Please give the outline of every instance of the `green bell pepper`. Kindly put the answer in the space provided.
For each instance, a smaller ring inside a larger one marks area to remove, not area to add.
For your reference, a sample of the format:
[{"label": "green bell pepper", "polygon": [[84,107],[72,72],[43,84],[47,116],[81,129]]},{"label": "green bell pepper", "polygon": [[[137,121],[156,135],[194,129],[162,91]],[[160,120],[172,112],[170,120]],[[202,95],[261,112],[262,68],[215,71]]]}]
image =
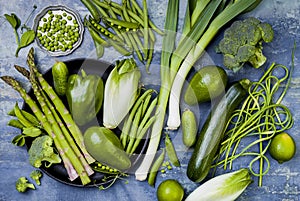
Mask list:
[{"label": "green bell pepper", "polygon": [[97,114],[102,106],[104,90],[104,86],[102,78],[100,76],[93,74],[87,75],[84,70],[81,70],[81,76],[78,74],[74,74],[69,77],[66,95],[69,108],[74,120],[78,125],[82,126],[90,122],[95,119]]}]

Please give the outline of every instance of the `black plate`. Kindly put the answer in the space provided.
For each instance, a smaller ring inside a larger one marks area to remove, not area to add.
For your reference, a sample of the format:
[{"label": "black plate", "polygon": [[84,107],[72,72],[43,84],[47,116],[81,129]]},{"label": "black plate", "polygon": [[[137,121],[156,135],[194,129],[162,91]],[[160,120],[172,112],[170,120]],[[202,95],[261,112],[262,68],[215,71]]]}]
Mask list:
[{"label": "black plate", "polygon": [[[55,164],[48,168],[46,168],[43,164],[40,168],[43,172],[52,178],[58,181],[68,185],[80,187],[91,187],[103,185],[103,186],[108,185],[112,182],[113,179],[105,181],[101,180],[104,178],[105,174],[100,173],[96,172],[90,177],[92,181],[90,184],[83,186],[79,178],[73,181],[69,181],[67,172],[63,165],[64,164]],[[102,61],[90,59],[84,59],[80,58],[80,59],[69,60],[64,62],[67,66],[69,70],[70,75],[78,73],[82,68],[88,74],[96,74],[102,77],[105,84],[105,80],[106,81],[110,71],[113,69],[114,65]],[[146,150],[149,138],[146,136],[145,140],[140,143],[140,145],[137,149],[136,153],[132,155],[131,159],[132,161],[132,167],[125,172],[129,173],[132,172],[139,162],[143,154]],[[42,76],[47,80],[49,84],[53,86],[53,81],[51,69],[50,69]],[[98,121],[98,125],[102,126],[102,110],[100,110],[97,117]],[[31,111],[26,103],[23,107],[26,111]],[[66,106],[68,105],[65,97],[61,97],[62,101],[64,102]],[[114,132],[119,135],[121,130],[115,128]],[[90,125],[85,126],[80,129],[84,132]],[[30,147],[31,143],[32,142],[26,141],[27,147]],[[33,91],[30,89],[29,93],[33,98]]]}]

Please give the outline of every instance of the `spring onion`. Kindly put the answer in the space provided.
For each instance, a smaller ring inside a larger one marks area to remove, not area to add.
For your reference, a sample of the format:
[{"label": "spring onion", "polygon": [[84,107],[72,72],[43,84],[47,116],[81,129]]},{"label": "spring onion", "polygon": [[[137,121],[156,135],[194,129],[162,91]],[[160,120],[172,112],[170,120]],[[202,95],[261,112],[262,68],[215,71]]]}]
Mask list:
[{"label": "spring onion", "polygon": [[163,40],[161,59],[161,84],[160,91],[158,97],[158,104],[156,108],[155,114],[156,118],[154,122],[152,127],[150,139],[147,151],[143,160],[141,164],[135,173],[136,179],[142,181],[147,180],[147,175],[155,156],[160,140],[161,136],[161,132],[163,128],[166,109],[171,87],[172,80],[173,80],[175,75],[173,71],[169,67],[170,57],[175,45],[175,41],[176,35],[178,18],[179,6],[179,0],[169,0],[168,4],[166,20],[165,27],[165,34]]},{"label": "spring onion", "polygon": [[186,201],[195,201],[193,200],[202,201],[212,200],[225,201],[231,201],[236,199],[247,187],[252,181],[250,177],[249,171],[246,169],[241,169],[230,173],[226,173],[215,177],[209,180],[194,190],[185,200]]},{"label": "spring onion", "polygon": [[[183,54],[173,54],[171,61],[171,69],[174,69],[177,73],[173,83],[171,90],[171,94],[169,102],[169,114],[168,127],[174,129],[178,128],[180,124],[180,118],[179,103],[181,91],[183,85],[186,77],[194,64],[197,61],[211,41],[221,28],[256,2],[256,0],[240,0],[226,6],[216,17],[212,15],[212,20],[203,34],[197,42],[191,49],[186,56],[181,65],[182,58],[178,57]],[[192,38],[187,41],[193,41],[194,39]],[[172,62],[173,58],[176,61]],[[211,4],[216,2],[212,1]],[[179,68],[178,72],[177,72],[178,66]]]},{"label": "spring onion", "polygon": [[128,113],[135,101],[137,96],[141,74],[134,60],[132,59],[126,59],[116,62],[116,65],[109,75],[105,86],[104,93],[103,116],[103,123],[105,127],[110,128],[116,128]]}]

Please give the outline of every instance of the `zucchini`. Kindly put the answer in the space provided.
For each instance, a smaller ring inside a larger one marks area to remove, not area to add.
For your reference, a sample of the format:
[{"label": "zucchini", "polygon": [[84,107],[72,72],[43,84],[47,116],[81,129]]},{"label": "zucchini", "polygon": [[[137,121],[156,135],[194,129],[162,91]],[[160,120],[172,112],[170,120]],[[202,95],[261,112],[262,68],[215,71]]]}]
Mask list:
[{"label": "zucchini", "polygon": [[238,82],[234,84],[230,87],[226,93],[212,109],[200,133],[190,160],[188,164],[187,175],[189,179],[195,182],[200,182],[207,176],[213,162],[213,160],[218,149],[221,140],[225,131],[225,127],[229,119],[233,112],[236,108],[244,99],[247,94],[250,83],[249,79],[243,79]]}]

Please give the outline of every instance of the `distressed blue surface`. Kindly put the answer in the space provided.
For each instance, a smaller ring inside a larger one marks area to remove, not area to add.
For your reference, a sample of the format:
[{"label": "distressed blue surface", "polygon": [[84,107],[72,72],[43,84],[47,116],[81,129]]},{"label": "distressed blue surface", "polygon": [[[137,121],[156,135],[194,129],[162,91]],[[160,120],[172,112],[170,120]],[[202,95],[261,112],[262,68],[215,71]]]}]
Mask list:
[{"label": "distressed blue surface", "polygon": [[[13,108],[14,102],[23,103],[19,95],[0,80],[0,190],[0,201],[39,200],[49,201],[72,200],[120,200],[124,201],[145,200],[156,200],[156,188],[149,187],[147,183],[135,181],[134,176],[129,176],[129,184],[119,180],[111,189],[103,191],[93,188],[80,188],[68,186],[60,183],[45,175],[40,186],[34,191],[23,194],[18,193],[15,189],[15,181],[21,176],[28,176],[33,169],[28,162],[28,156],[25,149],[17,147],[11,144],[12,137],[19,134],[19,130],[11,128],[6,125],[10,118],[6,113]],[[257,17],[262,20],[271,23],[275,31],[275,37],[273,42],[265,46],[264,52],[268,59],[267,66],[274,62],[289,66],[291,62],[291,50],[295,39],[299,46],[300,42],[299,36],[300,32],[300,0],[294,0],[265,0],[255,11],[245,15]],[[299,150],[294,159],[281,165],[271,159],[271,169],[264,178],[262,187],[257,187],[257,178],[237,200],[274,200],[295,201],[300,200],[300,173],[299,169],[300,161]],[[16,48],[15,40],[10,26],[0,17],[0,75],[12,75],[23,81],[25,81],[13,68],[13,64],[26,65],[26,57],[29,47],[21,50],[18,58],[14,57],[14,52]],[[88,12],[79,0],[59,0],[54,1],[32,0],[22,1],[12,0],[5,2],[1,0],[0,5],[0,15],[7,13],[15,12],[22,20],[26,18],[35,3],[38,7],[35,15],[46,6],[60,4],[66,5],[77,10],[83,18]],[[299,123],[300,119],[299,113],[300,91],[299,48],[298,48],[295,55],[295,70],[290,88],[284,102],[290,108],[293,113],[295,124],[289,132],[294,138],[298,147],[300,147]],[[39,65],[43,72],[49,69],[56,60],[68,60],[74,58],[95,57],[94,46],[89,34],[85,32],[83,44],[70,55],[57,58],[49,56],[40,50],[35,43],[31,46],[36,47],[36,53]],[[169,178],[176,178],[184,187],[187,194],[198,186],[187,179],[185,172],[190,153],[179,145],[177,147],[182,164],[182,168],[176,168],[163,175],[158,175],[157,185],[163,180]],[[161,28],[163,27],[167,1],[163,0],[148,1],[149,13],[154,22]],[[159,83],[159,53],[161,45],[160,37],[156,45],[157,50],[151,71],[152,75],[143,78],[144,83]],[[255,80],[259,77],[260,72],[246,67],[237,75],[228,72],[231,81],[245,76]],[[215,43],[208,48],[208,54],[216,64],[222,65],[221,56],[214,53],[213,47],[221,37],[221,32],[216,38]],[[121,57],[111,49],[106,51],[102,60],[112,62]],[[180,19],[179,24],[181,29],[184,13],[185,1],[181,1]],[[244,167],[246,158],[235,163],[234,168]],[[209,63],[206,57],[198,62],[199,65]],[[205,116],[200,116],[200,121],[203,122]],[[32,25],[33,19],[28,22]],[[180,141],[178,137],[174,141]]]}]

